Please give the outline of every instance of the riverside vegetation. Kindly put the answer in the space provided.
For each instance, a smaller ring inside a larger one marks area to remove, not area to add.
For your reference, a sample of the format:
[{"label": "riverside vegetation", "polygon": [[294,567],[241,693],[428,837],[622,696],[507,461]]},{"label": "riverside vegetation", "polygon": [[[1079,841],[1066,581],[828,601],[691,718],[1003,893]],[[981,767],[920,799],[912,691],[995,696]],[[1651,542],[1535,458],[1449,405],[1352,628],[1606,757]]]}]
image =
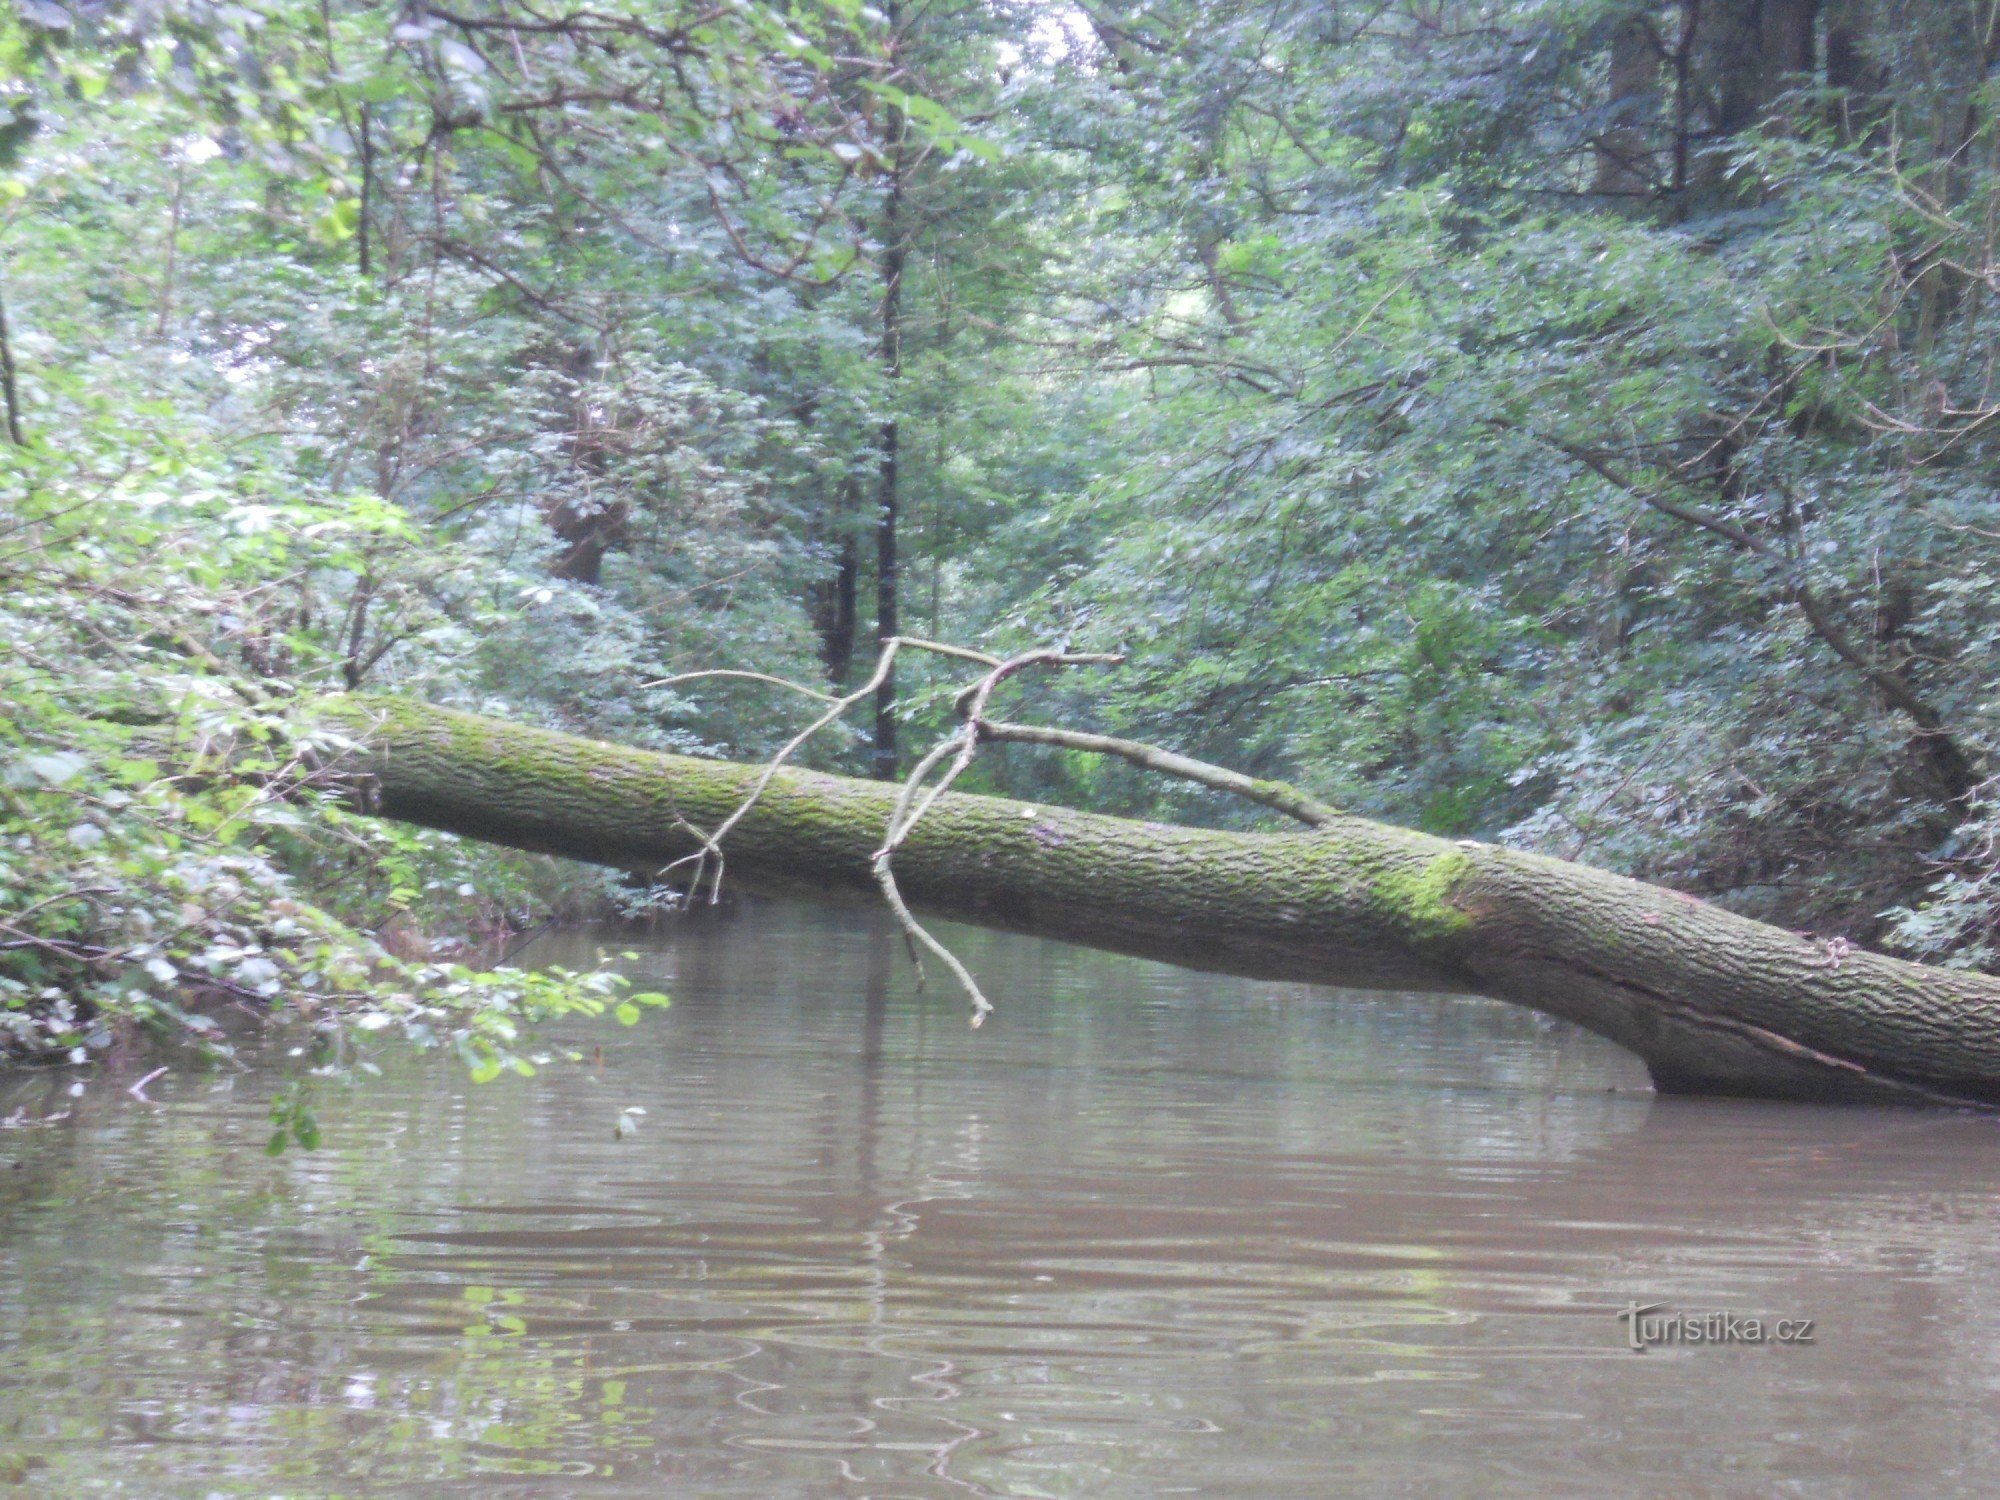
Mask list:
[{"label": "riverside vegetation", "polygon": [[[17,1054],[85,1059],[140,1027],[222,1046],[218,1014],[276,1007],[317,1025],[335,1067],[376,1031],[458,1048],[479,1076],[534,1067],[536,1018],[658,1003],[606,973],[539,974],[454,961],[550,915],[660,902],[645,860],[612,877],[367,816],[367,726],[323,711],[329,695],[375,692],[695,757],[763,760],[796,730],[798,701],[756,674],[843,692],[869,680],[877,643],[914,631],[1004,653],[1054,640],[1123,664],[1018,684],[1025,719],[1151,742],[1436,838],[1576,858],[1788,927],[1836,988],[1873,963],[1854,944],[1974,972],[2000,963],[2000,805],[1995,802],[1995,207],[2000,10],[1976,3],[1087,4],[604,6],[29,3],[0,18],[0,891],[0,1019]],[[1059,744],[982,756],[961,787],[1228,830],[1258,825],[1268,810]],[[801,751],[811,764],[899,779],[953,725],[953,675],[907,657],[870,694],[870,722]],[[1947,1027],[1917,1077],[1950,1086],[1986,1044]],[[1936,982],[1983,1036],[1987,980]],[[1411,895],[1449,929],[1455,863]]]}]

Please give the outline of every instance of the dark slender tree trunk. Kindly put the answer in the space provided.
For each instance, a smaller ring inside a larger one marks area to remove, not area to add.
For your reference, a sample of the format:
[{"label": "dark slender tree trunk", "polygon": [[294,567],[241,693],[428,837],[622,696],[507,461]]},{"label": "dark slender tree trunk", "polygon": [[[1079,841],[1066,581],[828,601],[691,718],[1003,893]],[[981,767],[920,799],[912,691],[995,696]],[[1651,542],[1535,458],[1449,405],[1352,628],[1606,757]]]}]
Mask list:
[{"label": "dark slender tree trunk", "polygon": [[1685,213],[1697,216],[1741,207],[1755,200],[1757,189],[1733,176],[1726,142],[1759,122],[1764,96],[1763,27],[1760,0],[1703,0],[1694,59],[1692,149]]},{"label": "dark slender tree trunk", "polygon": [[1683,0],[1677,38],[1671,62],[1674,86],[1674,111],[1671,166],[1669,187],[1672,202],[1671,217],[1677,221],[1686,216],[1688,192],[1692,181],[1692,159],[1695,113],[1695,78],[1694,59],[1702,24],[1702,0]]},{"label": "dark slender tree trunk", "polygon": [[[883,212],[881,334],[879,350],[889,414],[879,430],[879,486],[876,525],[876,636],[878,647],[900,633],[899,608],[900,577],[898,551],[900,430],[896,411],[902,367],[902,285],[907,249],[904,219],[904,119],[900,110],[892,106],[888,114],[888,131],[893,163]],[[873,774],[888,780],[898,773],[895,675],[893,669],[885,675],[875,695]],[[892,30],[899,19],[893,5],[889,13]]]},{"label": "dark slender tree trunk", "polygon": [[359,108],[361,179],[357,233],[358,270],[365,278],[371,274],[371,207],[374,159],[370,107],[364,102]]},{"label": "dark slender tree trunk", "polygon": [[1788,90],[1811,81],[1817,61],[1817,21],[1821,0],[1683,0],[1681,42],[1676,55],[1676,178],[1685,184],[1692,200],[1686,211],[1712,210],[1755,199],[1760,188],[1753,182],[1731,183],[1726,151],[1727,140],[1762,123],[1784,126],[1772,113],[1774,102]]},{"label": "dark slender tree trunk", "polygon": [[1814,83],[1818,58],[1817,35],[1819,0],[1762,0],[1760,41],[1762,76],[1760,92],[1767,128],[1791,131],[1804,121],[1793,117],[1791,110],[1780,103],[1784,95]]},{"label": "dark slender tree trunk", "polygon": [[833,519],[834,565],[832,573],[820,581],[815,591],[815,618],[821,642],[821,655],[831,682],[844,684],[851,670],[857,630],[857,601],[860,561],[857,534],[861,499],[859,486],[851,477],[841,483]]},{"label": "dark slender tree trunk", "polygon": [[1714,134],[1719,137],[1733,136],[1755,123],[1764,97],[1763,29],[1760,0],[1709,0],[1705,13],[1708,21],[1708,61],[1715,95]]},{"label": "dark slender tree trunk", "polygon": [[19,407],[16,371],[11,342],[11,336],[7,322],[4,301],[0,301],[0,394],[4,394],[5,417],[7,437],[13,446],[25,446]]},{"label": "dark slender tree trunk", "polygon": [[1650,193],[1655,185],[1653,149],[1661,102],[1659,85],[1662,50],[1648,11],[1639,9],[1619,23],[1611,36],[1608,85],[1611,122],[1597,139],[1594,190],[1608,196],[1637,197]]},{"label": "dark slender tree trunk", "polygon": [[851,669],[857,630],[857,590],[860,567],[859,546],[851,524],[843,536],[833,586],[834,615],[827,642],[827,663],[830,677],[836,682],[846,682]]},{"label": "dark slender tree trunk", "polygon": [[1834,90],[1868,89],[1867,66],[1863,53],[1864,26],[1860,5],[1854,0],[1831,0],[1827,13],[1826,38],[1826,65],[1827,83]]},{"label": "dark slender tree trunk", "polygon": [[1886,71],[1872,63],[1868,55],[1869,34],[1864,0],[1831,0],[1827,7],[1825,60],[1827,85],[1835,94],[1831,107],[1842,138],[1850,142],[1867,140],[1878,133],[1882,112],[1877,97],[1886,83]]},{"label": "dark slender tree trunk", "polygon": [[1764,98],[1767,102],[1783,92],[1811,79],[1817,65],[1816,28],[1820,0],[1762,0],[1760,17],[1761,29],[1760,43]]},{"label": "dark slender tree trunk", "polygon": [[369,611],[375,586],[372,576],[364,575],[357,580],[349,611],[346,650],[342,665],[343,681],[350,691],[359,689],[366,675],[363,648],[366,640]]},{"label": "dark slender tree trunk", "polygon": [[[897,479],[899,432],[895,419],[884,422],[881,433],[881,488],[876,528],[877,600],[877,646],[900,633],[899,604],[898,517],[899,502]],[[875,774],[886,779],[895,778],[898,766],[895,675],[892,665],[878,686],[875,703],[873,763]]]}]

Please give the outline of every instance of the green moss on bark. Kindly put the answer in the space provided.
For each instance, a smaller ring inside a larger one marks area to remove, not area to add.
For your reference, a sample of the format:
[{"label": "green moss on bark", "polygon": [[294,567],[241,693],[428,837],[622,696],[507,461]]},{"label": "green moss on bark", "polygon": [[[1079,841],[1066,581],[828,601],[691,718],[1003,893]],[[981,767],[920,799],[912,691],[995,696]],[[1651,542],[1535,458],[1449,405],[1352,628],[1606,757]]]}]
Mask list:
[{"label": "green moss on bark", "polygon": [[[1666,1088],[1770,1097],[2000,1102],[2000,981],[1817,944],[1666,890],[1554,859],[1449,841],[1344,815],[1306,833],[1246,834],[1179,828],[950,793],[937,802],[896,858],[899,881],[911,905],[940,915],[1229,973],[1351,987],[1481,993],[1559,1015],[1631,1047]],[[658,868],[684,855],[748,793],[759,768],[645,752],[400,700],[359,699],[329,709],[364,747],[383,814],[505,844],[633,868]],[[787,769],[728,839],[728,879],[743,886],[808,894],[875,893],[868,867],[895,794],[885,784]]]},{"label": "green moss on bark", "polygon": [[1473,919],[1453,901],[1455,891],[1473,872],[1472,860],[1463,852],[1452,850],[1434,856],[1415,869],[1393,866],[1377,875],[1371,883],[1371,894],[1385,918],[1406,930],[1413,939],[1425,942],[1448,940],[1470,931]]}]

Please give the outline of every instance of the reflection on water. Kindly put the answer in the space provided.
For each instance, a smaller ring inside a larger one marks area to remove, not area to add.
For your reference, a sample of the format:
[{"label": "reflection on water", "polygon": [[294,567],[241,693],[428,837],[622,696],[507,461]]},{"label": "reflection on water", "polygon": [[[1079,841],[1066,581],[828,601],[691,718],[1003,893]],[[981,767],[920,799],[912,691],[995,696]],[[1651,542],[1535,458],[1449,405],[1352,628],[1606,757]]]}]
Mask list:
[{"label": "reflection on water", "polygon": [[[1018,939],[954,934],[1002,1009],[975,1034],[956,995],[915,993],[897,941],[868,915],[760,905],[665,926],[630,966],[677,999],[660,1018],[576,1034],[602,1061],[475,1089],[450,1063],[388,1058],[388,1077],[320,1103],[328,1147],[272,1162],[261,1153],[275,1072],[162,1078],[150,1108],[101,1083],[73,1102],[54,1078],[12,1081],[0,1114],[76,1106],[65,1125],[0,1133],[0,1476],[47,1495],[886,1495],[1988,1493],[2000,1454],[2000,1135],[1971,1117],[1652,1099],[1635,1065],[1591,1038],[1485,1002],[1348,994],[1220,980]],[[1615,1311],[1629,1301],[1819,1320],[1812,1346],[1626,1350]],[[638,1134],[616,1138],[618,1112],[643,1107]],[[587,936],[537,950],[574,963]]]}]

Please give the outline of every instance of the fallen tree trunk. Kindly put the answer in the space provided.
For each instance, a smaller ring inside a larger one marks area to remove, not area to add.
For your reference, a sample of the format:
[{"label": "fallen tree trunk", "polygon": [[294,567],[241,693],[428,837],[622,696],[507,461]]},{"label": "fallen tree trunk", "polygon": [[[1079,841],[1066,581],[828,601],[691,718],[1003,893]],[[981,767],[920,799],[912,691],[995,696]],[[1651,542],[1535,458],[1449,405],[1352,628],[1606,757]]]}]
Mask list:
[{"label": "fallen tree trunk", "polygon": [[[1572,1021],[1639,1054],[1660,1090],[1791,1099],[1925,1102],[2000,1107],[2000,979],[1904,962],[1758,923],[1678,893],[1562,861],[1469,841],[1453,842],[1349,816],[1304,833],[1231,833],[1142,822],[981,796],[944,795],[896,852],[896,877],[913,907],[947,917],[1246,977],[1492,996]],[[399,699],[346,698],[329,710],[362,745],[371,803],[383,815],[496,843],[637,870],[653,870],[688,855],[749,793],[762,768],[647,752]],[[874,892],[870,866],[897,795],[890,784],[784,769],[726,840],[728,879],[753,890],[810,894]]]}]

